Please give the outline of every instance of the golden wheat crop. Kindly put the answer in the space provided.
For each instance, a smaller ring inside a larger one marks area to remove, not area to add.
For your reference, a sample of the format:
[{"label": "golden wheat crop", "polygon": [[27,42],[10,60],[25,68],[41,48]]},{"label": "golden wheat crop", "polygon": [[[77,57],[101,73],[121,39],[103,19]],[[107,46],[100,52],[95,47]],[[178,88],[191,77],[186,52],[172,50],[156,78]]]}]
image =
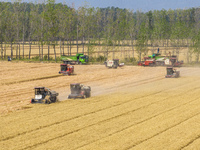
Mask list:
[{"label": "golden wheat crop", "polygon": [[[125,66],[124,68],[112,69],[108,69],[101,65],[75,66],[76,75],[72,76],[62,76],[57,74],[59,70],[59,64],[51,63],[24,63],[0,62],[1,81],[0,92],[1,111],[2,115],[0,118],[0,145],[1,149],[70,149],[92,150],[133,149],[169,149],[173,150],[178,149],[199,149],[200,127],[200,106],[199,95],[200,83],[200,68],[178,68],[181,72],[181,77],[176,79],[170,79],[164,78],[166,71],[166,67],[147,67]],[[59,92],[63,101],[54,104],[46,105],[38,105],[28,104],[31,97],[33,97],[33,86],[46,86]],[[84,100],[65,100],[69,92],[69,84],[75,82],[80,82],[91,86],[92,90],[92,97]],[[14,111],[11,113],[4,113],[8,111]]]}]

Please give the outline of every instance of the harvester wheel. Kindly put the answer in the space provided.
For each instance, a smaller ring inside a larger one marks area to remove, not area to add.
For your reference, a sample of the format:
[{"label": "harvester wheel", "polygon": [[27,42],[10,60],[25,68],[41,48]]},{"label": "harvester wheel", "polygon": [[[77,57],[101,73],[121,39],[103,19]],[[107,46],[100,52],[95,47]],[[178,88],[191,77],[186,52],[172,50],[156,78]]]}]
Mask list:
[{"label": "harvester wheel", "polygon": [[148,64],[150,65],[148,66],[153,67],[153,64],[151,63]]},{"label": "harvester wheel", "polygon": [[36,101],[33,99],[31,99],[31,103],[34,103]]},{"label": "harvester wheel", "polygon": [[46,104],[50,104],[51,102],[51,101],[46,99],[45,102]]}]

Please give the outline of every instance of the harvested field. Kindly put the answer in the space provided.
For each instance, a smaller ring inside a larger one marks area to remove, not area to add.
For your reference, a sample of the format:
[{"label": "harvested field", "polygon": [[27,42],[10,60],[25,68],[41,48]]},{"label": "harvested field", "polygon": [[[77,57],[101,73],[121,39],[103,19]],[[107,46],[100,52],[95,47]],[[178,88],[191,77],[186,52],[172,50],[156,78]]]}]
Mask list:
[{"label": "harvested field", "polygon": [[[143,149],[171,149],[169,150],[182,149],[186,150],[195,149],[200,149],[200,103],[199,99],[200,93],[200,68],[178,68],[182,77],[175,79],[165,79],[166,67],[148,67],[126,66],[124,68],[112,69],[108,69],[101,65],[74,66],[76,75],[72,76],[66,76],[58,75],[59,68],[59,64],[53,63],[28,63],[0,62],[0,109],[1,113],[0,122],[0,145],[1,149],[57,149],[102,150],[123,149],[121,150],[136,149],[140,150]],[[49,105],[29,104],[30,99],[34,96],[33,90],[34,86],[45,86],[60,93],[59,98],[61,102]],[[69,84],[74,82],[79,82],[92,87],[92,97],[84,100],[65,100],[69,92]]]}]

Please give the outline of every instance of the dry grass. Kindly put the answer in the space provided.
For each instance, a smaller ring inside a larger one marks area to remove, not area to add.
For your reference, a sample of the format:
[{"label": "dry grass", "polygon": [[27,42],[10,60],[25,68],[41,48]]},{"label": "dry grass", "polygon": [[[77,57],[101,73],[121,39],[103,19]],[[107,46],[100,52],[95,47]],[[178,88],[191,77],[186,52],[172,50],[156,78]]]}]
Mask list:
[{"label": "dry grass", "polygon": [[[4,83],[0,85],[1,105],[5,105],[8,107],[13,107],[19,103],[19,97],[24,97],[23,104],[20,105],[23,109],[0,117],[0,149],[73,149],[100,150],[104,149],[108,150],[115,149],[186,149],[199,149],[200,125],[200,110],[199,91],[200,85],[199,68],[180,68],[181,74],[181,78],[175,79],[168,79],[164,78],[165,72],[165,67],[155,67],[151,68],[128,66],[122,69],[118,68],[117,70],[107,69],[103,66],[75,66],[76,76],[60,76],[47,79],[44,78],[36,80],[32,79],[56,75],[59,64],[25,63],[13,63],[1,62],[1,79],[6,78],[7,80],[0,80]],[[28,99],[33,96],[33,87],[39,85],[49,86],[65,97],[69,92],[69,82],[81,82],[92,87],[92,93],[93,97],[83,100],[68,100],[53,104],[47,105],[34,105],[28,104]],[[7,70],[5,76],[3,70]],[[10,83],[15,80],[19,82]],[[12,75],[15,71],[16,76]],[[1,112],[3,107],[1,106]]]}]

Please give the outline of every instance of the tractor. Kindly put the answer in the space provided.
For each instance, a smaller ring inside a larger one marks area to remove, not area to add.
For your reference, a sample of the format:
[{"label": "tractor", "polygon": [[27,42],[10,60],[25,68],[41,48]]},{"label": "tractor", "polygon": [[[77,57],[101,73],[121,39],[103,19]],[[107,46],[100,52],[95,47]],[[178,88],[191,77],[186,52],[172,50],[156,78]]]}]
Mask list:
[{"label": "tractor", "polygon": [[77,83],[72,83],[74,84],[70,84],[71,93],[68,97],[68,99],[75,98],[73,99],[80,98],[84,99],[90,97],[91,97],[91,87],[89,86],[84,86],[83,84]]},{"label": "tractor", "polygon": [[111,60],[108,60],[104,62],[105,66],[108,68],[113,68],[117,69],[117,67],[121,67],[124,66],[124,63],[120,63],[119,65],[119,59],[115,59]]},{"label": "tractor", "polygon": [[175,69],[172,68],[174,67],[169,67],[165,68],[167,69],[167,75],[164,77],[169,78],[178,78],[180,75],[180,71],[178,71]]},{"label": "tractor", "polygon": [[70,75],[74,73],[74,66],[72,66],[69,64],[62,64],[60,65],[61,67],[61,71],[59,71],[59,74],[68,75]]},{"label": "tractor", "polygon": [[42,103],[47,104],[54,103],[58,101],[57,97],[59,94],[55,91],[53,91],[45,87],[36,87],[34,88],[35,92],[35,98],[33,99],[31,99],[31,103]]}]

